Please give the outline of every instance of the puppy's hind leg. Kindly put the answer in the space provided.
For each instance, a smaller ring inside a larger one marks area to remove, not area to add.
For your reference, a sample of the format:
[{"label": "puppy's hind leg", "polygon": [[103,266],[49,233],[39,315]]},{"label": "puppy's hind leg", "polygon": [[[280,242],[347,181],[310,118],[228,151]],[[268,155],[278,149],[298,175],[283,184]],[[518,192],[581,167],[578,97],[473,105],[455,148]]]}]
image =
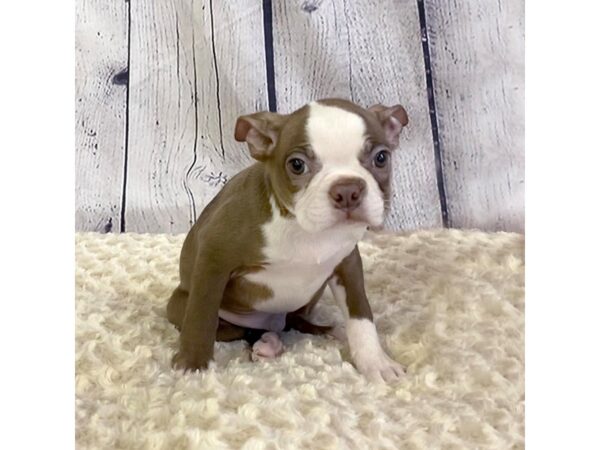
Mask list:
[{"label": "puppy's hind leg", "polygon": [[[169,299],[167,307],[167,317],[170,323],[172,323],[180,332],[187,303],[188,293],[180,287],[177,287]],[[219,320],[216,337],[216,341],[222,341],[227,342],[237,340],[244,339],[246,334],[246,329],[230,323],[220,318]]]},{"label": "puppy's hind leg", "polygon": [[174,291],[169,300],[167,306],[167,317],[170,323],[172,323],[179,330],[181,330],[183,320],[187,303],[189,293],[178,286]]},{"label": "puppy's hind leg", "polygon": [[286,322],[286,331],[294,329],[303,333],[309,334],[330,336],[340,341],[345,341],[345,330],[343,326],[337,325],[331,325],[327,326],[314,324],[299,315],[293,313],[287,315]]},{"label": "puppy's hind leg", "polygon": [[292,329],[299,331],[302,333],[320,335],[330,334],[334,327],[330,326],[317,325],[310,322],[304,318],[299,315],[293,314],[287,314],[286,321],[285,331]]}]

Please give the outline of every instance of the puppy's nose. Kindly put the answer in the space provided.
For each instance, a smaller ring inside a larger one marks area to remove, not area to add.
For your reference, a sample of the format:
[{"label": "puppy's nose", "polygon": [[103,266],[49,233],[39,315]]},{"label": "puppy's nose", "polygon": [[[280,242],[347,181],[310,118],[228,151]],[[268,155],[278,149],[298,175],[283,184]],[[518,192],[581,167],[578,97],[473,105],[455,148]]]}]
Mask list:
[{"label": "puppy's nose", "polygon": [[329,194],[335,208],[347,211],[351,211],[357,208],[361,203],[366,186],[366,184],[364,180],[360,178],[348,178],[339,180],[330,187]]}]

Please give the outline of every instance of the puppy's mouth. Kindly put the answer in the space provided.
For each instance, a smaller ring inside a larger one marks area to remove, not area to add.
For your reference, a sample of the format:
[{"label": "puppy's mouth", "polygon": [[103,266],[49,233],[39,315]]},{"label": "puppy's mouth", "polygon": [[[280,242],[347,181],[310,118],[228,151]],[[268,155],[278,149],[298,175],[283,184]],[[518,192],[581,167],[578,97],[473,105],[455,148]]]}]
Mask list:
[{"label": "puppy's mouth", "polygon": [[361,224],[370,225],[370,222],[364,213],[361,209],[355,209],[350,211],[346,210],[335,210],[336,222],[338,224]]}]

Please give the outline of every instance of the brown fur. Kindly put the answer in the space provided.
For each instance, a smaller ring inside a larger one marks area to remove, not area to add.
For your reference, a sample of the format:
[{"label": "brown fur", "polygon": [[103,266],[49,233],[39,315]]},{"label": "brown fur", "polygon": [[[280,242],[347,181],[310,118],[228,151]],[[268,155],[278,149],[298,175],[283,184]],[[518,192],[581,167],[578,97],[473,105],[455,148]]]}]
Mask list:
[{"label": "brown fur", "polygon": [[[249,310],[254,302],[269,298],[274,294],[268,287],[247,281],[240,276],[262,268],[266,263],[262,250],[264,245],[261,227],[272,215],[269,197],[273,195],[280,211],[290,214],[293,195],[311,179],[292,176],[286,168],[286,160],[293,152],[301,152],[312,164],[318,164],[308,145],[305,129],[309,108],[304,107],[291,114],[260,113],[239,117],[235,132],[236,139],[248,142],[252,156],[260,161],[233,177],[205,208],[185,239],[180,258],[180,285],[174,290],[167,307],[168,319],[181,330],[179,350],[173,358],[173,366],[187,370],[204,369],[212,358],[215,339],[220,340],[241,339],[249,331],[218,318],[218,309],[223,306],[230,310]],[[368,136],[362,165],[369,168],[386,198],[389,191],[389,169],[377,171],[372,166],[372,153],[377,145],[386,145],[391,150],[384,128],[386,109],[366,110],[344,100],[328,99],[321,103],[342,108],[360,115],[366,123]],[[365,292],[360,255],[356,247],[333,271],[339,283],[344,284],[350,317],[373,318]],[[325,283],[313,296],[306,306],[288,316],[287,326],[314,333],[328,332],[330,327],[321,327],[311,324],[300,317],[312,310],[325,288]],[[393,110],[403,124],[402,107]]]}]

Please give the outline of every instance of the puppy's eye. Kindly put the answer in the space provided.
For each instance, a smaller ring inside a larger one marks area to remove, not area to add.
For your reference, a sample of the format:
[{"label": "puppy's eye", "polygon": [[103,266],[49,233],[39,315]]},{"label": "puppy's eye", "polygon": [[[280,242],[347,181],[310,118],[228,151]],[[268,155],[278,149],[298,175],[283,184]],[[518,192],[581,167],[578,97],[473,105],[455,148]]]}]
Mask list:
[{"label": "puppy's eye", "polygon": [[373,164],[378,168],[382,168],[386,166],[389,160],[389,152],[386,150],[381,150],[375,154],[375,156],[373,160]]},{"label": "puppy's eye", "polygon": [[302,159],[298,158],[293,158],[288,161],[288,168],[289,166],[291,172],[296,175],[301,175],[307,172],[307,168],[306,164]]}]

